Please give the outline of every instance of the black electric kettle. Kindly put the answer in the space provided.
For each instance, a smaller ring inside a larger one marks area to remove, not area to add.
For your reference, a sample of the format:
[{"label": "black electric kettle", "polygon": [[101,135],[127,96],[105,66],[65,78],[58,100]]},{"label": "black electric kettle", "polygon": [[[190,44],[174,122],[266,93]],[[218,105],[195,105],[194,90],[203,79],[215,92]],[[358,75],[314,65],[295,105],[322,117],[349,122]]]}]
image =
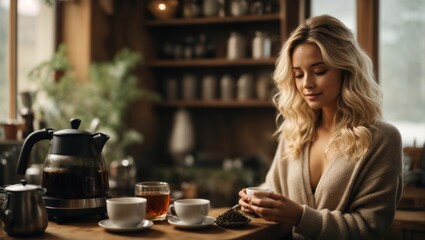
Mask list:
[{"label": "black electric kettle", "polygon": [[[33,132],[24,141],[18,161],[17,173],[23,175],[25,174],[28,164],[29,157],[33,146],[39,141],[44,140],[51,140],[49,152],[44,162],[42,181],[42,187],[46,189],[44,198],[49,215],[56,209],[60,214],[69,207],[70,213],[78,213],[78,209],[102,208],[103,212],[104,203],[109,191],[107,170],[101,153],[103,148],[110,136],[102,133],[92,133],[78,129],[81,122],[81,119],[71,119],[71,129],[66,129],[55,131],[52,129],[44,129]],[[86,205],[91,202],[94,204]]]}]

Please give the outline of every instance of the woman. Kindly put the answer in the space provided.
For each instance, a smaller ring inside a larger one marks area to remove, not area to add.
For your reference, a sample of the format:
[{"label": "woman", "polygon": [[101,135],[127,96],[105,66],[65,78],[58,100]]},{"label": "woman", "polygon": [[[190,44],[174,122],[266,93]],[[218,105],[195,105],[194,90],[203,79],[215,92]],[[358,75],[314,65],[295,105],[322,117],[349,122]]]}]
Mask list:
[{"label": "woman", "polygon": [[242,189],[239,194],[241,198],[239,202],[244,212],[254,212],[267,220],[280,223],[292,230],[292,237],[297,238],[340,239],[374,239],[383,237],[393,220],[397,203],[400,198],[402,190],[401,163],[401,138],[397,129],[381,120],[381,93],[378,85],[375,81],[371,60],[359,46],[350,30],[338,20],[328,15],[324,15],[309,19],[295,30],[284,45],[276,65],[274,80],[279,92],[275,97],[275,103],[283,120],[277,131],[279,142],[277,152],[263,185],[273,189],[274,193],[257,193],[252,199],[246,195],[246,190]]}]

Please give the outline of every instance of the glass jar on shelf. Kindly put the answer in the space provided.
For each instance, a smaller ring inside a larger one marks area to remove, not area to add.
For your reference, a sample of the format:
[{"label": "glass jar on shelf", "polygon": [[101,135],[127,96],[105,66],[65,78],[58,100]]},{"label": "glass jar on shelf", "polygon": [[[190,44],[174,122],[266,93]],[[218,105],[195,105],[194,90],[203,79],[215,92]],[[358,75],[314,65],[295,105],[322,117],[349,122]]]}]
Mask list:
[{"label": "glass jar on shelf", "polygon": [[252,74],[248,73],[243,73],[239,78],[237,82],[237,99],[240,100],[248,100],[253,98],[254,88],[254,78]]},{"label": "glass jar on shelf", "polygon": [[246,57],[246,47],[245,38],[239,33],[233,30],[230,34],[227,45],[227,58],[230,59],[240,59]]},{"label": "glass jar on shelf", "polygon": [[248,8],[249,6],[248,1],[244,0],[231,0],[230,5],[230,14],[233,16],[242,16],[247,14],[248,12]]},{"label": "glass jar on shelf", "polygon": [[252,58],[257,59],[266,58],[270,58],[271,56],[271,40],[267,33],[265,32],[260,31],[256,31],[254,37],[252,41]]},{"label": "glass jar on shelf", "polygon": [[235,81],[230,74],[226,74],[224,75],[223,75],[220,81],[220,96],[221,100],[231,100],[235,98],[234,96],[235,88]]},{"label": "glass jar on shelf", "polygon": [[202,80],[202,99],[207,100],[215,99],[216,95],[216,85],[217,81],[215,76],[211,74],[207,74],[209,75],[205,75]]},{"label": "glass jar on shelf", "polygon": [[197,85],[197,79],[195,75],[191,74],[187,74],[183,76],[182,83],[182,98],[185,100],[192,100],[196,99]]}]

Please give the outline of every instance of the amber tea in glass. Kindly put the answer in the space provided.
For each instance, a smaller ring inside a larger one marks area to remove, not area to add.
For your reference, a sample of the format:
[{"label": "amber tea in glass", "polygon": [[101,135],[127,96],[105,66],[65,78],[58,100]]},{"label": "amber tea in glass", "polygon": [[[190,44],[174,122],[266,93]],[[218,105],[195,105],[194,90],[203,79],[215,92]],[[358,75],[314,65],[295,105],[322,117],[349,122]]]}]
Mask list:
[{"label": "amber tea in glass", "polygon": [[168,207],[170,203],[170,188],[167,182],[140,182],[136,183],[135,190],[135,196],[140,197],[147,199],[146,218],[154,221],[158,221],[165,220],[167,213]]}]

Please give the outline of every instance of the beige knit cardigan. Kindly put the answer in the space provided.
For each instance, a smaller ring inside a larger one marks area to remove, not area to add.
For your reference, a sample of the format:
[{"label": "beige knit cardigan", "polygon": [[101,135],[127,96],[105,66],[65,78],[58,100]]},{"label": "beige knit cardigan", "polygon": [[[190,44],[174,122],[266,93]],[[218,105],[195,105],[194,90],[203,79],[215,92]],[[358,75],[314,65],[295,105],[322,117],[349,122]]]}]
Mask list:
[{"label": "beige knit cardigan", "polygon": [[402,194],[402,150],[400,133],[393,125],[379,121],[376,125],[376,129],[372,130],[373,142],[364,159],[356,161],[340,157],[333,159],[323,174],[314,193],[311,189],[309,175],[309,144],[305,145],[299,159],[282,160],[281,155],[284,144],[279,143],[273,162],[266,177],[265,185],[270,187],[275,191],[303,205],[304,212],[298,226],[292,228],[293,237],[299,239],[379,239],[386,233],[394,217],[397,204]]}]

